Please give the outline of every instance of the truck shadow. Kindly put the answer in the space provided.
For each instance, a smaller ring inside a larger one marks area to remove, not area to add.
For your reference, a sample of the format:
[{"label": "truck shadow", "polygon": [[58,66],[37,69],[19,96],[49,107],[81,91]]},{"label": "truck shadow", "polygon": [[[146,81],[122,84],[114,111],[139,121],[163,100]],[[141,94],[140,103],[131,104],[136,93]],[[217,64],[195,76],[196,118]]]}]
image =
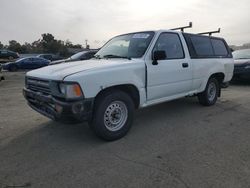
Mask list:
[{"label": "truck shadow", "polygon": [[96,137],[87,124],[87,123],[72,124],[49,121],[36,126],[32,129],[16,138],[12,140],[1,149],[0,148],[1,153],[5,153],[6,157],[14,156],[19,153],[19,154],[28,155],[28,153],[39,153],[44,152],[43,155],[49,154],[47,155],[59,156],[69,152],[69,153],[83,151],[89,151],[95,148],[102,148],[102,146],[106,146],[111,147],[115,146],[120,147],[118,143],[123,144],[130,143],[131,148],[131,144],[136,145],[136,139],[145,140],[145,143],[148,142],[146,138],[153,130],[156,135],[161,133],[164,128],[168,131],[169,127],[179,127],[183,126],[183,121],[190,118],[194,121],[198,120],[201,117],[194,117],[193,114],[199,114],[201,110],[206,112],[210,108],[205,108],[200,106],[195,96],[194,98],[186,98],[164,103],[143,109],[136,111],[134,124],[128,135],[121,139],[113,142],[106,142]]}]

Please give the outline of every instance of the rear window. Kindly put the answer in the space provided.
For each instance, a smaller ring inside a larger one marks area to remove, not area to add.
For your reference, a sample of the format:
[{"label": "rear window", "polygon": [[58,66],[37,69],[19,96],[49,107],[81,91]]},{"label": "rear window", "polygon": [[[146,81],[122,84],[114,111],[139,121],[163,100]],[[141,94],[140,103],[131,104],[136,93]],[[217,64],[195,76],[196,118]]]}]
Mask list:
[{"label": "rear window", "polygon": [[228,47],[226,43],[223,39],[219,38],[206,36],[202,35],[198,35],[183,33],[184,37],[188,46],[189,51],[191,58],[232,58],[232,56],[231,52]]},{"label": "rear window", "polygon": [[222,40],[216,39],[211,39],[212,45],[214,50],[214,54],[217,56],[227,56],[228,54],[228,52],[224,42]]},{"label": "rear window", "polygon": [[192,36],[191,39],[195,51],[198,56],[213,56],[213,50],[212,45],[210,41],[210,38],[206,37],[196,36]]}]

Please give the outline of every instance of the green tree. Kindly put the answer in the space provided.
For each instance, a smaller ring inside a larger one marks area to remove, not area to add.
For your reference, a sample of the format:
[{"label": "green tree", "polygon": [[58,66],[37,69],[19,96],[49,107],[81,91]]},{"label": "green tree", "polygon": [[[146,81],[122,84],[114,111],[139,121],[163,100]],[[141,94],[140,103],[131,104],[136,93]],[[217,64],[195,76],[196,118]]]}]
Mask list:
[{"label": "green tree", "polygon": [[4,46],[1,42],[0,40],[0,49],[4,48]]},{"label": "green tree", "polygon": [[45,33],[41,35],[41,39],[35,41],[31,43],[27,43],[21,44],[18,42],[14,40],[10,40],[8,45],[4,46],[0,41],[0,48],[6,48],[13,51],[20,53],[52,53],[60,55],[65,57],[70,55],[72,54],[69,54],[68,48],[83,48],[82,45],[78,44],[74,44],[69,40],[64,41],[55,39],[55,38],[52,34],[48,33]]},{"label": "green tree", "polygon": [[43,53],[43,47],[40,39],[36,41],[34,41],[31,45],[31,49],[30,53]]},{"label": "green tree", "polygon": [[42,41],[40,42],[45,43],[51,43],[55,41],[55,39],[53,35],[49,33],[44,33],[46,34],[42,34]]},{"label": "green tree", "polygon": [[42,44],[43,50],[45,53],[64,54],[62,55],[67,54],[67,49],[64,43],[64,41],[58,40],[56,40],[54,36],[52,34],[48,33],[45,34],[42,34],[42,38],[41,42]]},{"label": "green tree", "polygon": [[74,45],[68,38],[65,43],[65,46],[69,48],[82,48],[82,46],[83,45],[79,44]]},{"label": "green tree", "polygon": [[42,34],[42,38],[41,42],[43,50],[46,53],[55,53],[57,49],[55,48],[57,47],[56,42],[57,42],[52,34],[46,33],[44,34]]},{"label": "green tree", "polygon": [[29,43],[25,42],[22,46],[21,44],[21,53],[34,53],[32,47],[33,46]]},{"label": "green tree", "polygon": [[8,49],[12,51],[21,53],[22,52],[21,48],[21,44],[14,40],[10,40],[9,42]]}]

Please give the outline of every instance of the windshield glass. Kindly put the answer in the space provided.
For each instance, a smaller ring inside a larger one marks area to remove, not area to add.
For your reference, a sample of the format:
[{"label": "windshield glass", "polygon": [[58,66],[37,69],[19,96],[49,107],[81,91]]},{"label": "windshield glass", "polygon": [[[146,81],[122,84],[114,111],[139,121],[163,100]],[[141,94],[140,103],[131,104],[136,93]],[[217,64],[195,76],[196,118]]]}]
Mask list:
[{"label": "windshield glass", "polygon": [[122,35],[115,37],[105,44],[98,52],[95,56],[95,57],[102,58],[139,58],[143,56],[151,41],[154,35],[154,32],[141,32],[137,33],[134,33]]},{"label": "windshield glass", "polygon": [[82,55],[86,53],[85,50],[84,52],[80,52],[75,54],[70,57],[70,59],[76,60],[81,58]]},{"label": "windshield glass", "polygon": [[250,59],[250,49],[245,49],[243,50],[237,50],[232,53],[235,60],[236,59]]}]

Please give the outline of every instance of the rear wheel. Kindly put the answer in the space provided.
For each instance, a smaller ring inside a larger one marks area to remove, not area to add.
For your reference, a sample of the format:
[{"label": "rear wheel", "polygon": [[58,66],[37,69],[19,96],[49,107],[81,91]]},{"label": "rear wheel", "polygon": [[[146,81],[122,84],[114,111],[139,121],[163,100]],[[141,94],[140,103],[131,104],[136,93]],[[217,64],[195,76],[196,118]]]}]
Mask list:
[{"label": "rear wheel", "polygon": [[93,115],[93,119],[90,123],[90,126],[95,133],[100,137],[105,140],[111,141],[116,140],[126,135],[130,128],[132,124],[134,112],[134,105],[133,101],[129,95],[124,92],[117,90],[111,90],[113,91],[106,92],[97,98]]},{"label": "rear wheel", "polygon": [[205,106],[210,106],[215,104],[217,100],[219,94],[219,90],[220,90],[219,84],[217,79],[212,77],[212,78],[209,79],[205,89],[203,92],[198,94],[198,98],[200,103],[201,104]]}]

